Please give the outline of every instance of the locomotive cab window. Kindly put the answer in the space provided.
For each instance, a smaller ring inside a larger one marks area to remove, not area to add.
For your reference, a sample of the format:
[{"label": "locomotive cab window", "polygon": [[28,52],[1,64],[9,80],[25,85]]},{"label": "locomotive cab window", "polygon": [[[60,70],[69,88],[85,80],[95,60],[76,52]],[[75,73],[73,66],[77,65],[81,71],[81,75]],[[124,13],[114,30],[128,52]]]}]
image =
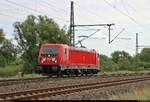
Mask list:
[{"label": "locomotive cab window", "polygon": [[47,57],[51,57],[58,56],[59,51],[59,47],[43,47],[42,49],[41,56]]}]

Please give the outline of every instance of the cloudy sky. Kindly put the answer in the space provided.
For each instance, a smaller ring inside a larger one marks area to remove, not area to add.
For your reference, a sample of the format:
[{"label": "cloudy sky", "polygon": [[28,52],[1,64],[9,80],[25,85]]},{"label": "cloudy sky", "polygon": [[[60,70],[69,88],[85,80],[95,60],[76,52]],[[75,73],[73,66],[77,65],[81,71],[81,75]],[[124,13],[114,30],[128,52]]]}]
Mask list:
[{"label": "cloudy sky", "polygon": [[[131,54],[131,55],[135,55],[135,43],[136,38],[135,37],[137,32],[139,35],[139,45],[150,45],[150,33],[149,35],[150,27],[150,0],[73,0],[71,1],[74,1],[74,7],[75,23],[76,25],[81,24],[110,24],[114,23],[115,25],[111,27],[111,40],[115,38],[119,33],[119,35],[110,45],[108,42],[108,28],[107,26],[103,27],[77,27],[75,33],[76,42],[80,40],[78,36],[85,35],[87,36],[93,33],[99,29],[101,30],[96,33],[91,37],[92,38],[87,39],[82,42],[83,45],[89,48],[96,49],[100,54],[104,54],[110,56],[111,53],[117,50],[121,51],[123,50]],[[0,28],[3,28],[8,39],[13,39],[13,23],[17,21],[21,22],[25,20],[27,16],[31,14],[36,16],[39,15],[46,15],[51,18],[52,18],[58,23],[61,28],[65,25],[68,30],[70,18],[70,4],[71,0],[5,0],[0,0]],[[141,49],[139,49],[140,53]]]}]

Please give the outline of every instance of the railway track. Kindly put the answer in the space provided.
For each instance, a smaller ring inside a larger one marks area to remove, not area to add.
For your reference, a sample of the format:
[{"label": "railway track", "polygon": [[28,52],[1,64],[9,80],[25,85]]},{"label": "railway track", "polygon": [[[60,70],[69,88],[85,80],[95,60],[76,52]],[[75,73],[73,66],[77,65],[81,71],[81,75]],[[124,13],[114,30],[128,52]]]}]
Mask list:
[{"label": "railway track", "polygon": [[104,82],[95,83],[83,84],[79,84],[67,86],[58,87],[42,89],[35,90],[31,90],[18,92],[2,94],[0,94],[0,100],[36,100],[42,98],[53,96],[60,95],[68,94],[81,91],[95,89],[99,88],[115,86],[125,84],[133,83],[137,82],[150,80],[150,76],[145,77],[133,78],[117,80]]},{"label": "railway track", "polygon": [[14,79],[4,80],[0,80],[0,87],[5,86],[13,85],[16,84],[23,83],[36,82],[43,80],[44,82],[44,80],[48,80],[48,78],[27,78],[25,79]]},{"label": "railway track", "polygon": [[[63,78],[65,77],[61,78],[55,78],[57,77],[53,78],[49,78],[47,77],[45,78],[33,78],[19,79],[14,79],[4,80],[0,80],[0,87],[12,85],[23,83],[38,82],[40,81],[53,80],[51,81],[56,80],[60,80],[75,79],[80,77],[67,77]],[[141,75],[139,76],[143,75],[147,75],[150,74],[150,73],[134,73],[130,74],[117,74],[103,75],[96,75],[90,76],[92,75],[87,76],[83,76],[79,78],[86,78],[91,77],[89,78],[94,77],[99,77],[103,78],[112,77],[117,77],[132,76],[136,76]]]}]

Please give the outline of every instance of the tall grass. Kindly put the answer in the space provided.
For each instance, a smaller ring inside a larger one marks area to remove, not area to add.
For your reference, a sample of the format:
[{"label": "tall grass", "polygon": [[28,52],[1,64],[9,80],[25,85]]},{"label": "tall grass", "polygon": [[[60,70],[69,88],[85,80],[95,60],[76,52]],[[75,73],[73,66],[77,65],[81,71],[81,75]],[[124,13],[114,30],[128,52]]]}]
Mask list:
[{"label": "tall grass", "polygon": [[[18,79],[19,77],[18,76],[18,72],[22,72],[22,70],[23,64],[15,65],[16,64],[12,64],[10,65],[6,65],[8,66],[1,68],[0,66],[0,80],[7,79]],[[33,73],[31,74],[24,74],[24,77],[22,78],[32,78],[41,77],[45,77],[47,76],[43,76],[38,74]]]},{"label": "tall grass", "polygon": [[15,65],[11,64],[13,65],[8,65],[5,67],[0,67],[0,77],[7,77],[14,76],[18,74],[18,72],[22,71],[22,67],[23,65],[22,64],[18,65]]},{"label": "tall grass", "polygon": [[150,100],[150,87],[146,87],[148,88],[136,88],[134,91],[122,94],[120,93],[116,95],[112,95],[114,96],[107,98],[110,100]]}]

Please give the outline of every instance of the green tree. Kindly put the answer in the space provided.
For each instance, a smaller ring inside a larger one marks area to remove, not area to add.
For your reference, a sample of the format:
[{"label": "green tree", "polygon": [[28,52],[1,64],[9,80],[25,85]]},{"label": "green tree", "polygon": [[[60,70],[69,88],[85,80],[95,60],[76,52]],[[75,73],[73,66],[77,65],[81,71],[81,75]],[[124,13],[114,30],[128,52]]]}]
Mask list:
[{"label": "green tree", "polygon": [[27,17],[27,19],[23,22],[15,22],[14,26],[15,30],[14,32],[15,34],[15,39],[17,40],[18,44],[18,49],[19,53],[22,53],[22,57],[25,63],[23,68],[26,73],[32,73],[36,67],[38,60],[38,55],[39,49],[42,44],[51,43],[61,43],[68,44],[69,42],[68,36],[67,36],[65,31],[62,29],[60,29],[58,25],[51,19],[46,16],[40,16],[36,17],[32,15],[31,15]]},{"label": "green tree", "polygon": [[5,58],[6,64],[9,64],[16,59],[16,50],[14,46],[10,40],[5,39],[3,42],[3,44],[1,48],[1,51],[0,51],[3,57]]},{"label": "green tree", "polygon": [[144,69],[148,69],[146,70],[150,69],[150,48],[143,48],[140,54],[138,54],[138,63],[140,67],[144,67]]},{"label": "green tree", "polygon": [[2,43],[5,38],[4,35],[3,29],[0,29],[0,45]]},{"label": "green tree", "polygon": [[119,70],[130,70],[131,63],[129,59],[127,58],[120,58],[118,62]]},{"label": "green tree", "polygon": [[149,62],[150,64],[150,48],[144,48],[139,55],[140,60],[145,62]]},{"label": "green tree", "polygon": [[138,62],[138,67],[142,67],[147,70],[150,70],[150,63],[142,61]]},{"label": "green tree", "polygon": [[5,39],[4,33],[2,28],[1,30],[0,28],[0,67],[5,67],[6,63],[6,59],[5,58],[2,54],[1,48],[2,44],[2,43]]},{"label": "green tree", "polygon": [[108,56],[101,54],[100,56],[100,60],[101,62],[105,62],[109,60]]},{"label": "green tree", "polygon": [[114,71],[118,71],[119,68],[118,65],[111,60],[109,60],[107,61],[102,63],[101,66],[101,70],[103,71],[110,72]]},{"label": "green tree", "polygon": [[6,63],[6,60],[4,56],[0,53],[0,67],[5,67]]},{"label": "green tree", "polygon": [[124,51],[116,51],[111,54],[112,60],[116,63],[118,63],[119,59],[122,58],[126,58],[131,59],[131,56],[129,55],[130,54]]}]

